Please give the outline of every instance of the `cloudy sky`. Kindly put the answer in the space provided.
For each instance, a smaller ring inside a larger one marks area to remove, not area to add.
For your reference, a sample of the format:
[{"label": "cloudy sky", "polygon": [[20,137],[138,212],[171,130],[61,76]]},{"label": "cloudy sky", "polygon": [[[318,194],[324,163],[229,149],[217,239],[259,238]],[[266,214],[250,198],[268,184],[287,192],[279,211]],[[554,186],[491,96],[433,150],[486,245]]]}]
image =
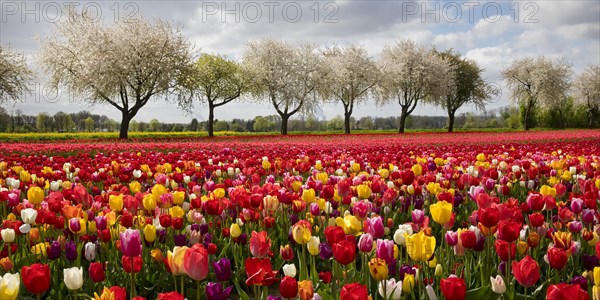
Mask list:
[{"label": "cloudy sky", "polygon": [[[36,69],[36,54],[44,37],[50,33],[61,16],[65,16],[68,6],[74,6],[95,14],[109,24],[116,18],[142,15],[147,18],[158,18],[179,24],[195,49],[204,52],[225,54],[232,59],[241,60],[246,41],[268,37],[292,42],[307,41],[325,46],[333,44],[358,43],[364,46],[375,59],[384,45],[405,39],[411,39],[420,44],[441,49],[453,48],[466,57],[476,60],[485,70],[485,78],[503,87],[502,96],[488,106],[488,110],[508,105],[510,92],[504,86],[499,73],[515,59],[527,56],[544,55],[557,58],[562,57],[572,63],[574,72],[579,73],[587,64],[600,64],[600,0],[518,1],[393,1],[361,0],[339,1],[148,1],[132,2],[111,0],[70,2],[36,1],[2,1],[0,3],[0,43],[26,55],[32,68]],[[58,111],[73,112],[85,109],[119,119],[120,113],[110,106],[86,107],[70,101],[67,96],[54,94],[44,87],[44,74],[38,74],[37,84],[31,84],[35,93],[16,104],[4,104],[8,111],[19,109],[28,114],[36,114],[44,111],[52,114]],[[149,104],[138,113],[137,120],[146,121],[156,118],[163,122],[188,122],[194,117],[204,121],[207,115],[205,107],[197,106],[193,115],[183,115],[175,106],[158,100]],[[240,102],[216,108],[217,119],[249,118],[276,113],[268,104],[251,104]],[[354,110],[354,116],[398,116],[401,108],[396,103],[378,107],[371,101]],[[320,118],[330,118],[343,113],[343,107],[331,104],[323,106]],[[444,115],[444,111],[427,105],[419,105],[413,114],[426,115]],[[458,112],[474,111],[473,107],[465,107]]]}]

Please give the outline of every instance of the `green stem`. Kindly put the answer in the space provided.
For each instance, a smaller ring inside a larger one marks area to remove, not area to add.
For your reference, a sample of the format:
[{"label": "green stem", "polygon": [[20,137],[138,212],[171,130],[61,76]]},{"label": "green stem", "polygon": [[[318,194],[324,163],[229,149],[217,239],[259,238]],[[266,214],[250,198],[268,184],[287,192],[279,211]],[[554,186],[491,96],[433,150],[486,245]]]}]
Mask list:
[{"label": "green stem", "polygon": [[200,281],[197,281],[196,297],[197,300],[200,300]]},{"label": "green stem", "polygon": [[184,295],[184,280],[185,278],[182,274],[181,279],[181,294]]},{"label": "green stem", "polygon": [[133,258],[132,260],[132,269],[130,274],[131,282],[131,290],[130,295],[131,293],[131,298],[132,298],[136,297],[135,280],[135,275],[133,271]]}]

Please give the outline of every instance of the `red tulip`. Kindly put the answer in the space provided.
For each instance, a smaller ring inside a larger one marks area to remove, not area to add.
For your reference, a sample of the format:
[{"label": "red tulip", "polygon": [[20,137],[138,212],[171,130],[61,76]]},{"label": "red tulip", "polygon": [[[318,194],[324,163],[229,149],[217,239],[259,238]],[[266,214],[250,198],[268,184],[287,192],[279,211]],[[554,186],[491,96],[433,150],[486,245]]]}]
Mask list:
[{"label": "red tulip", "polygon": [[350,283],[352,284],[347,284],[343,286],[340,292],[340,300],[366,300],[369,298],[367,289],[366,285],[365,285],[358,283]]},{"label": "red tulip", "polygon": [[489,228],[496,226],[498,223],[499,217],[499,213],[498,209],[494,204],[494,206],[487,208],[480,208],[478,212],[478,218],[481,223],[485,226]]},{"label": "red tulip", "polygon": [[183,268],[190,278],[194,280],[199,281],[207,277],[208,273],[209,265],[208,251],[204,247],[203,245],[198,243],[191,247],[187,249],[184,255],[183,260]]},{"label": "red tulip", "polygon": [[343,265],[351,264],[349,263],[353,262],[356,256],[356,245],[348,240],[343,240],[338,242],[333,245],[333,255],[336,261]]},{"label": "red tulip", "polygon": [[247,258],[244,263],[246,274],[247,276],[246,285],[252,285],[267,286],[272,284],[276,279],[275,277],[278,272],[272,270],[271,262],[269,259]]},{"label": "red tulip", "polygon": [[531,256],[528,255],[520,261],[512,261],[512,272],[516,279],[522,286],[526,287],[530,287],[534,285],[540,278],[540,271],[539,267],[537,263]]},{"label": "red tulip", "polygon": [[319,272],[319,279],[324,282],[322,283],[329,284],[331,281],[332,277],[332,273],[330,272]]},{"label": "red tulip", "polygon": [[516,251],[516,245],[515,243],[508,243],[508,242],[501,240],[496,240],[494,244],[497,253],[501,260],[506,261],[508,261],[509,253],[509,244],[510,244],[510,258],[511,260],[515,259]]},{"label": "red tulip", "polygon": [[336,243],[341,241],[345,239],[345,234],[343,228],[342,228],[338,226],[328,226],[330,227],[326,227],[324,232],[327,242],[330,246],[332,246]]},{"label": "red tulip", "polygon": [[461,300],[465,298],[466,294],[466,285],[464,279],[457,277],[448,277],[450,278],[441,279],[440,286],[442,293],[447,300]]},{"label": "red tulip", "polygon": [[292,277],[286,276],[281,280],[281,282],[279,288],[280,293],[283,298],[294,298],[297,296],[298,292],[298,283],[296,279]]},{"label": "red tulip", "polygon": [[469,230],[464,230],[460,232],[460,236],[459,237],[464,248],[467,249],[472,249],[476,246],[477,242],[477,237],[475,233],[473,231]]},{"label": "red tulip", "polygon": [[91,262],[88,270],[91,280],[96,283],[104,281],[106,276],[105,277],[105,272],[103,264],[99,262]]},{"label": "red tulip", "polygon": [[537,212],[539,213],[534,213],[529,215],[529,219],[531,226],[536,227],[542,227],[545,221],[544,217],[541,213]]},{"label": "red tulip", "polygon": [[268,237],[267,231],[262,231],[258,233],[255,231],[253,231],[250,240],[250,251],[254,257],[259,258],[263,258],[267,256],[269,252],[271,245],[271,241]]},{"label": "red tulip", "polygon": [[126,273],[131,273],[132,271],[136,273],[140,272],[142,267],[143,262],[141,256],[130,257],[123,255],[122,258],[122,264],[123,268]]},{"label": "red tulip", "polygon": [[561,284],[554,284],[549,286],[546,293],[546,300],[589,300],[590,297],[587,291],[582,290],[581,285],[576,284],[559,283]]},{"label": "red tulip", "polygon": [[115,300],[127,300],[127,290],[124,288],[118,286],[114,286],[108,289],[114,294],[115,298]]},{"label": "red tulip", "polygon": [[48,265],[36,263],[30,266],[23,266],[21,270],[21,278],[27,290],[33,294],[41,294],[49,289],[51,280],[50,269]]},{"label": "red tulip", "polygon": [[568,258],[566,250],[557,247],[553,247],[548,250],[547,255],[548,260],[551,267],[555,269],[559,270],[565,267],[568,261]]},{"label": "red tulip", "polygon": [[521,223],[513,221],[514,220],[503,220],[499,222],[498,227],[498,235],[499,239],[509,242],[513,242],[517,240],[519,236],[522,225]]}]

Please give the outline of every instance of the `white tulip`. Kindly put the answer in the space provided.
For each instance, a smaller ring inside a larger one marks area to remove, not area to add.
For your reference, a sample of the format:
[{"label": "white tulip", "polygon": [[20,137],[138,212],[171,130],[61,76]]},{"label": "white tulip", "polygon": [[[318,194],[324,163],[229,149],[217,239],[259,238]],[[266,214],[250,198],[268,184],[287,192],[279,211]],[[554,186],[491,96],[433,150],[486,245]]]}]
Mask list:
[{"label": "white tulip", "polygon": [[89,261],[91,261],[95,259],[96,255],[96,246],[94,243],[88,242],[87,242],[85,246],[85,258]]},{"label": "white tulip", "polygon": [[137,178],[136,179],[141,177],[142,176],[142,172],[141,170],[137,170],[137,169],[133,171],[133,177]]},{"label": "white tulip", "polygon": [[66,286],[69,290],[76,290],[80,289],[83,285],[83,269],[80,267],[72,267],[74,268],[70,268],[64,269],[64,282]]},{"label": "white tulip", "polygon": [[24,234],[27,234],[31,229],[31,225],[29,224],[25,223],[19,227],[19,231]]},{"label": "white tulip", "polygon": [[56,191],[60,188],[60,184],[56,181],[52,181],[50,184],[50,190],[55,191]]},{"label": "white tulip", "polygon": [[[402,290],[402,281],[396,281],[393,277],[392,279],[386,280],[382,280],[378,285],[378,291],[381,296],[385,299],[395,300],[399,300],[401,298]],[[384,291],[384,283],[385,285],[385,294]]]},{"label": "white tulip", "polygon": [[35,221],[37,217],[38,212],[34,209],[30,208],[26,208],[26,209],[21,210],[21,218],[23,222],[29,224],[33,224]]},{"label": "white tulip", "polygon": [[494,278],[495,277],[490,277],[491,283],[491,287],[493,292],[498,294],[502,294],[506,292],[506,286],[503,279],[500,275],[498,275]]},{"label": "white tulip", "polygon": [[295,277],[297,272],[294,264],[285,264],[282,268],[285,276],[294,277]]},{"label": "white tulip", "polygon": [[429,298],[429,300],[437,300],[437,297],[435,292],[431,284],[426,286],[426,291]]},{"label": "white tulip", "polygon": [[413,234],[412,226],[411,226],[407,224],[401,224],[403,225],[399,225],[399,227],[395,232],[393,237],[394,241],[397,245],[405,245],[405,234],[409,235],[409,236]]},{"label": "white tulip", "polygon": [[0,231],[0,236],[1,234],[2,240],[6,243],[12,243],[15,239],[15,233],[14,229],[8,228]]}]

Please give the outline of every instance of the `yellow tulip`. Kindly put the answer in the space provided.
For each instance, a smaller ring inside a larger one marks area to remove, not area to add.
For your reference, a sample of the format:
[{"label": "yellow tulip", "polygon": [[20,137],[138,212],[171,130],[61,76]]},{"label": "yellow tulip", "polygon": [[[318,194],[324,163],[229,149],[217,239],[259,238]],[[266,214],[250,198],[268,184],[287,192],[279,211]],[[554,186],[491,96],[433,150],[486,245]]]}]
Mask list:
[{"label": "yellow tulip", "polygon": [[571,181],[572,177],[572,173],[571,175],[570,171],[564,171],[561,176],[561,179],[564,181]]},{"label": "yellow tulip", "polygon": [[95,291],[93,300],[114,300],[116,299],[114,293],[107,288],[105,286],[101,294],[102,295],[98,295]]},{"label": "yellow tulip", "polygon": [[369,270],[373,278],[377,281],[379,281],[387,279],[389,270],[388,269],[387,263],[383,259],[375,257],[370,260],[368,264],[369,268]]},{"label": "yellow tulip", "polygon": [[292,231],[292,236],[293,238],[296,242],[297,243],[301,245],[307,244],[308,242],[311,238],[311,228],[310,224],[306,221],[300,221],[293,226]]},{"label": "yellow tulip", "polygon": [[129,183],[129,188],[133,194],[137,193],[141,191],[141,184],[137,181],[133,181]]},{"label": "yellow tulip", "polygon": [[412,235],[405,234],[406,249],[409,255],[413,260],[418,261],[428,261],[433,254],[435,249],[436,243],[435,237],[426,236],[423,231],[421,231]]},{"label": "yellow tulip", "polygon": [[184,255],[186,251],[188,248],[187,246],[183,246],[181,247],[175,246],[172,253],[169,249],[167,255],[167,259],[168,263],[173,275],[182,275],[186,274],[186,273],[183,266],[183,261]]},{"label": "yellow tulip", "polygon": [[236,238],[240,236],[242,232],[240,226],[236,223],[232,223],[230,227],[230,235],[232,238]]},{"label": "yellow tulip", "polygon": [[345,218],[337,217],[335,221],[337,226],[342,227],[345,233],[345,234],[352,235],[357,235],[361,234],[362,226],[362,222],[359,221],[355,216],[351,215],[347,215],[343,217]]},{"label": "yellow tulip", "polygon": [[154,194],[145,194],[142,201],[143,206],[146,210],[151,211],[156,207],[157,203],[156,196],[155,198]]},{"label": "yellow tulip", "polygon": [[389,170],[385,169],[380,169],[378,172],[380,176],[384,179],[387,179],[389,176]]},{"label": "yellow tulip", "polygon": [[27,191],[27,197],[28,201],[35,205],[38,205],[43,201],[44,197],[44,192],[40,187],[34,186]]},{"label": "yellow tulip", "polygon": [[271,163],[269,161],[265,160],[263,162],[262,160],[262,165],[263,169],[268,170],[271,168]]},{"label": "yellow tulip", "polygon": [[481,153],[476,156],[477,161],[482,162],[483,162],[487,159],[486,158],[485,154]]},{"label": "yellow tulip", "polygon": [[523,241],[519,241],[516,246],[516,250],[519,255],[524,255],[527,251],[529,247],[527,242]]},{"label": "yellow tulip", "polygon": [[180,205],[183,203],[185,196],[185,192],[183,191],[174,191],[172,197],[172,201],[174,205]]},{"label": "yellow tulip", "polygon": [[360,171],[361,168],[359,164],[358,163],[354,163],[351,167],[351,168],[353,172],[357,172]]},{"label": "yellow tulip", "polygon": [[402,291],[405,293],[409,293],[413,290],[414,284],[415,279],[413,274],[405,274],[404,280],[402,282]]},{"label": "yellow tulip", "polygon": [[314,189],[310,188],[311,189],[303,190],[302,195],[302,200],[304,201],[308,204],[315,202],[315,193]]},{"label": "yellow tulip", "polygon": [[292,184],[292,189],[294,192],[298,192],[301,186],[302,186],[302,182],[300,181],[294,181]]},{"label": "yellow tulip", "polygon": [[328,174],[325,172],[321,172],[317,174],[317,180],[321,181],[324,185],[326,183],[328,178]]},{"label": "yellow tulip", "polygon": [[147,242],[152,243],[156,238],[156,228],[155,226],[151,224],[147,224],[144,228],[143,233],[144,233],[144,237]]},{"label": "yellow tulip", "polygon": [[360,199],[367,199],[371,196],[372,192],[369,186],[365,184],[360,184],[362,185],[357,186],[357,193]]},{"label": "yellow tulip", "polygon": [[161,184],[156,184],[152,187],[151,192],[157,199],[159,199],[161,195],[165,194],[167,191],[165,187]]},{"label": "yellow tulip", "polygon": [[413,172],[415,176],[420,176],[422,173],[422,166],[420,164],[416,164],[412,166],[411,169]]},{"label": "yellow tulip", "polygon": [[555,197],[556,195],[556,189],[551,187],[547,185],[543,185],[540,189],[540,194],[545,195],[543,196],[547,196],[549,195]]},{"label": "yellow tulip", "polygon": [[595,267],[593,271],[594,284],[597,286],[600,286],[600,267]]},{"label": "yellow tulip", "polygon": [[120,212],[123,208],[124,204],[123,199],[123,195],[121,194],[117,196],[115,195],[110,195],[109,198],[109,204],[111,209]]},{"label": "yellow tulip", "polygon": [[27,182],[31,181],[31,176],[29,172],[25,171],[21,171],[19,174],[19,180],[22,182]]},{"label": "yellow tulip", "polygon": [[179,206],[172,206],[169,211],[170,215],[174,218],[181,218],[185,215],[185,211]]},{"label": "yellow tulip", "polygon": [[430,205],[430,209],[431,215],[434,221],[439,224],[443,225],[450,221],[452,214],[453,205],[445,201],[438,201],[438,202],[432,205]]},{"label": "yellow tulip", "polygon": [[225,190],[222,188],[216,188],[212,193],[215,199],[220,199],[225,197]]},{"label": "yellow tulip", "polygon": [[7,273],[0,277],[0,299],[8,300],[12,300],[16,299],[19,293],[20,281],[19,274],[15,274]]},{"label": "yellow tulip", "polygon": [[319,237],[313,236],[312,236],[307,243],[307,248],[310,254],[314,256],[318,255],[319,253],[319,249],[320,241]]}]

